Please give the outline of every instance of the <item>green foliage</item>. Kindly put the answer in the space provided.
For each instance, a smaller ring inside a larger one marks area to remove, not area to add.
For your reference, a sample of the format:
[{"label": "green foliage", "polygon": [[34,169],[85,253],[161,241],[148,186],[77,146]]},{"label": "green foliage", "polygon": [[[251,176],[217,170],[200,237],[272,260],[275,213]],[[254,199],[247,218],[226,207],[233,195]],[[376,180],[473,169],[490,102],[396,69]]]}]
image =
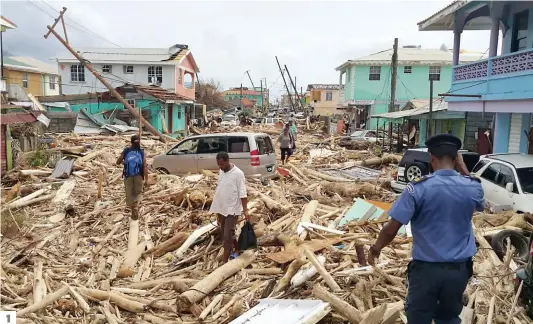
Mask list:
[{"label": "green foliage", "polygon": [[43,149],[37,149],[29,158],[29,163],[31,167],[36,167],[45,166],[48,164],[49,160],[49,154]]}]

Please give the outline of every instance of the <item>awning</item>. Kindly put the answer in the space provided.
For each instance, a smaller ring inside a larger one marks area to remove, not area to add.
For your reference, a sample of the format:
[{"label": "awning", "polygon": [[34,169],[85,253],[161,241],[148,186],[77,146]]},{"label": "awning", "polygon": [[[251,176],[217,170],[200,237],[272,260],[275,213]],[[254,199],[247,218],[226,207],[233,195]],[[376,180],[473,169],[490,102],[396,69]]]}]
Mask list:
[{"label": "awning", "polygon": [[[419,116],[429,113],[429,101],[415,100],[411,101],[406,104],[406,107],[419,107],[415,108],[387,113],[372,115],[371,118],[378,118],[383,119],[388,122],[395,123],[402,123],[404,119],[420,119]],[[433,113],[441,111],[447,111],[447,102],[440,100],[437,102],[433,102],[433,106],[432,109]]]}]

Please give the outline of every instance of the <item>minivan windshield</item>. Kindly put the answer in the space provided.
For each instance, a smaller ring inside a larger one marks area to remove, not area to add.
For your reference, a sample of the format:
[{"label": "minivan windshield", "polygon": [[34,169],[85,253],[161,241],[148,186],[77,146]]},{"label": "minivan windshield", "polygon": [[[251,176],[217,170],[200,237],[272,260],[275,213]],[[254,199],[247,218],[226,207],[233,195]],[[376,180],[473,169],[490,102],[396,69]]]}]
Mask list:
[{"label": "minivan windshield", "polygon": [[518,178],[519,181],[523,191],[526,193],[533,194],[533,167],[528,167],[530,168],[517,168],[516,171]]}]

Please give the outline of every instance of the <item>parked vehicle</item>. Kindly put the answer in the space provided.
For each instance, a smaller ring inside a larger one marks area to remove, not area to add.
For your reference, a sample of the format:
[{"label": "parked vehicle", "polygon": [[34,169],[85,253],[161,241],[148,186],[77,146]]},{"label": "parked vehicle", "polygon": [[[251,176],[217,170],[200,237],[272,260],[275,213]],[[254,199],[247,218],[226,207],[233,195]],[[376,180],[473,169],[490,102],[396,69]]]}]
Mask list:
[{"label": "parked vehicle", "polygon": [[294,118],[298,118],[300,119],[305,117],[304,112],[299,112],[295,114],[294,117]]},{"label": "parked vehicle", "polygon": [[152,168],[161,172],[169,174],[184,175],[190,173],[198,173],[204,170],[209,170],[217,173],[219,168],[216,162],[216,157],[217,153],[224,151],[228,153],[232,162],[240,168],[244,173],[246,177],[259,178],[271,178],[275,175],[275,171],[277,167],[276,160],[276,153],[272,142],[268,134],[261,133],[217,133],[188,137],[179,143],[166,153],[155,157],[152,164]]},{"label": "parked vehicle", "polygon": [[281,118],[276,118],[264,117],[261,122],[261,124],[266,125],[275,125],[281,122],[282,121]]},{"label": "parked vehicle", "polygon": [[340,138],[339,143],[340,146],[347,147],[354,145],[358,142],[364,141],[371,142],[377,142],[378,138],[378,134],[380,139],[381,139],[387,136],[383,131],[367,130],[357,130],[349,136],[344,136]]},{"label": "parked vehicle", "polygon": [[219,124],[223,127],[230,127],[235,126],[239,123],[237,123],[237,118],[235,115],[231,114],[227,115],[222,116],[222,122]]},{"label": "parked vehicle", "polygon": [[[394,191],[401,192],[404,190],[406,185],[417,178],[421,177],[430,173],[431,169],[430,164],[430,156],[427,148],[415,148],[411,149],[408,149],[403,156],[399,164],[398,169],[394,176],[394,180],[391,181],[391,186]],[[474,167],[479,160],[479,154],[475,152],[471,152],[464,150],[460,150],[459,153],[461,153],[468,170],[472,171]]]},{"label": "parked vehicle", "polygon": [[510,206],[515,212],[533,213],[533,155],[521,154],[518,153],[514,154],[495,154],[482,156],[476,165],[473,170],[473,174],[480,178],[484,190],[486,202],[490,205],[495,206]]}]

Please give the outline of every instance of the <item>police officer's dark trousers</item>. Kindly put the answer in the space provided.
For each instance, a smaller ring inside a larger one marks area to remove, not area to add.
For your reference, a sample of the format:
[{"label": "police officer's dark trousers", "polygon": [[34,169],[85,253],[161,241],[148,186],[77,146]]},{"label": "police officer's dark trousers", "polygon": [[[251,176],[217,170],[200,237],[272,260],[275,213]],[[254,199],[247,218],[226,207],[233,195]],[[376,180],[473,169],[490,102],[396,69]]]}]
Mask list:
[{"label": "police officer's dark trousers", "polygon": [[463,295],[469,279],[472,273],[472,261],[457,263],[433,263],[414,260],[409,264],[408,271],[408,294],[405,306],[408,322],[410,324],[431,324],[433,319],[438,324],[458,324],[461,322],[459,318],[463,305]]}]

